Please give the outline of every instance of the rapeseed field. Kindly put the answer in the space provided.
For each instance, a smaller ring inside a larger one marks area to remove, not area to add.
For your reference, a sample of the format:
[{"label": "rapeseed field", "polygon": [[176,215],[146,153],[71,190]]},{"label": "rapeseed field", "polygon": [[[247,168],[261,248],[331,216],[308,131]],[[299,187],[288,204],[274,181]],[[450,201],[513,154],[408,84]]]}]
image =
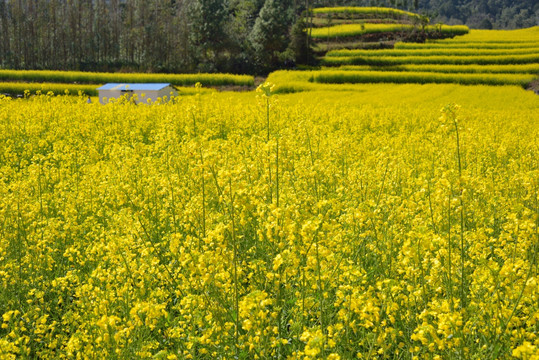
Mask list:
[{"label": "rapeseed field", "polygon": [[[304,73],[303,81],[331,83],[376,83],[381,82],[404,83],[457,83],[463,85],[522,85],[525,89],[537,78],[538,72],[539,58],[537,54],[539,34],[539,26],[530,28],[506,31],[496,30],[472,30],[466,35],[440,40],[428,40],[424,43],[396,43],[393,49],[368,50],[364,49],[335,49],[326,53],[320,62],[327,67],[320,72]],[[294,77],[296,83],[301,81],[297,75],[279,73],[277,77]],[[332,67],[338,71],[326,71]],[[294,88],[302,88],[297,83]]]},{"label": "rapeseed field", "polygon": [[267,83],[255,93],[205,93],[177,98],[165,104],[137,105],[124,101],[103,105],[86,103],[86,97],[41,95],[15,100],[0,96],[0,358],[5,359],[419,359],[537,359],[539,355],[539,283],[538,279],[539,137],[537,96],[516,86],[406,85],[340,85],[321,85],[314,91],[284,95]]}]

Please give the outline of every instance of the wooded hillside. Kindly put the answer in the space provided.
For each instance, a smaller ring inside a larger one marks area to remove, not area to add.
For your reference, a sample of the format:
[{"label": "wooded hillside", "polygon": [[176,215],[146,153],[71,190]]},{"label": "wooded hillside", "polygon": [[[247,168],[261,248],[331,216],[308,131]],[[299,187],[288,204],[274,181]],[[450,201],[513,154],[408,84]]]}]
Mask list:
[{"label": "wooded hillside", "polygon": [[462,0],[373,0],[367,1],[339,0],[152,0],[0,0],[0,67],[15,69],[111,70],[178,72],[210,72],[261,73],[299,63],[305,63],[309,61],[302,16],[307,8],[338,5],[387,6],[413,10],[434,17],[431,23],[441,19],[451,24],[465,23],[473,27],[492,27],[505,28],[533,26],[537,21],[539,6],[534,0]]},{"label": "wooded hillside", "polygon": [[495,29],[512,29],[529,27],[539,25],[539,3],[535,0],[367,0],[323,0],[319,2],[325,6],[339,5],[364,6],[371,4],[378,6],[388,6],[415,11],[430,17],[432,23],[441,22],[449,24],[465,24],[472,28]]},{"label": "wooded hillside", "polygon": [[0,67],[11,68],[44,69],[114,70],[125,68],[132,70],[190,72],[200,71],[205,72],[219,71],[252,72],[262,64],[264,68],[276,66],[274,62],[294,59],[294,54],[279,55],[288,48],[290,42],[289,35],[293,23],[304,8],[287,0],[143,0],[72,0],[0,0]]}]

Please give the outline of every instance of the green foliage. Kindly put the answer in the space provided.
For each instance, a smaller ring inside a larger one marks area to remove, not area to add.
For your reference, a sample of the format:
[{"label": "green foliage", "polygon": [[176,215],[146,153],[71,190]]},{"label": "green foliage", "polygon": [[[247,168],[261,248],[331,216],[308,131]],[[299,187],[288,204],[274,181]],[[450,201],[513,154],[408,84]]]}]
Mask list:
[{"label": "green foliage", "polygon": [[493,29],[493,25],[491,21],[487,18],[486,18],[480,21],[479,28],[482,29]]},{"label": "green foliage", "polygon": [[[297,8],[290,1],[272,2],[266,3],[262,0],[197,0],[167,1],[161,0],[127,1],[120,0],[74,1],[25,0],[21,1],[0,1],[0,68],[19,69],[45,69],[99,71],[179,72],[184,73],[209,72],[250,72],[262,62],[264,67],[271,68],[282,55],[274,54],[275,50],[281,53],[289,46],[291,25],[296,21]],[[260,13],[263,17],[253,35],[253,41],[249,37]],[[257,58],[253,57],[252,43],[256,49]],[[256,48],[261,39],[263,49]],[[266,4],[266,11],[260,11]]]},{"label": "green foliage", "polygon": [[195,62],[198,63],[197,68],[198,71],[216,71],[215,65],[220,54],[226,47],[227,40],[226,36],[225,27],[229,21],[228,8],[228,2],[221,0],[193,0],[189,9],[189,18],[191,22],[191,30],[189,34],[189,39]]},{"label": "green foliage", "polygon": [[[464,24],[472,28],[487,28],[487,21],[491,23],[494,29],[510,29],[530,27],[537,24],[537,18],[539,14],[539,3],[535,0],[463,0],[459,1],[449,0],[424,0],[420,1],[414,0],[374,0],[370,1],[370,6],[376,6],[381,7],[385,6],[396,7],[405,11],[412,8],[417,12],[421,14],[426,14],[433,19],[433,23],[440,22],[455,24]],[[337,3],[333,1],[325,0],[317,0],[312,2],[314,7],[329,6],[334,6],[337,4],[343,7],[365,6],[369,3],[363,0],[341,0]]]},{"label": "green foliage", "polygon": [[314,55],[311,48],[309,44],[308,32],[308,28],[305,17],[300,17],[293,26],[291,30],[290,41],[289,49],[293,52],[294,62],[297,64],[312,64],[314,60]]},{"label": "green foliage", "polygon": [[280,58],[280,54],[286,50],[288,44],[289,34],[289,27],[292,23],[293,17],[293,10],[290,5],[290,2],[286,0],[266,0],[253,27],[252,31],[249,37],[250,43],[254,53],[255,63],[263,69],[275,68],[281,63]]}]

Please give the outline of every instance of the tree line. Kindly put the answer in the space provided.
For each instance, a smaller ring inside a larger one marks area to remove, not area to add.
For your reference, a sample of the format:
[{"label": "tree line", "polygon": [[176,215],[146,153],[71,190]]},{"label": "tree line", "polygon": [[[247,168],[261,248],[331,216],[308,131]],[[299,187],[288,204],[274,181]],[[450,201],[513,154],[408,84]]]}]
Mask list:
[{"label": "tree line", "polygon": [[449,24],[465,24],[471,28],[490,29],[508,29],[525,28],[539,25],[539,1],[535,0],[466,0],[462,1],[446,0],[420,0],[420,7],[427,10],[434,21]]},{"label": "tree line", "polygon": [[[0,67],[19,69],[125,70],[179,72],[223,72],[260,73],[301,60],[306,41],[304,31],[294,31],[301,23],[301,15],[309,5],[309,0],[91,0],[0,0]],[[300,39],[293,39],[295,33]]]},{"label": "tree line", "polygon": [[324,6],[387,6],[416,12],[429,17],[432,23],[440,22],[452,25],[463,24],[475,29],[512,29],[539,26],[539,1],[535,0],[324,0],[317,3],[324,3]]},{"label": "tree line", "polygon": [[[309,16],[307,9],[319,6],[355,5],[360,6],[388,6],[428,13],[455,23],[466,23],[469,17],[484,27],[520,27],[533,25],[539,13],[539,6],[532,0],[464,0],[458,3],[451,0],[216,0],[0,0],[0,67],[16,69],[39,69],[177,72],[226,72],[262,74],[277,68],[309,63],[312,59],[305,30]],[[436,13],[431,12],[431,8],[437,8]]]}]

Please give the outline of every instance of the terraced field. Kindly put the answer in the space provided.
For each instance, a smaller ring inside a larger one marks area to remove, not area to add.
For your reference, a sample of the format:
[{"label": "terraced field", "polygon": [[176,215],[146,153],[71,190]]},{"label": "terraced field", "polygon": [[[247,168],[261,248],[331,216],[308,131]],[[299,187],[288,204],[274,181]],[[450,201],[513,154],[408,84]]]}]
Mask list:
[{"label": "terraced field", "polygon": [[539,45],[538,47],[528,48],[496,49],[483,49],[475,47],[463,48],[446,48],[424,49],[392,49],[372,51],[373,50],[353,50],[345,49],[332,51],[326,55],[328,56],[335,57],[421,57],[448,56],[452,57],[457,56],[464,56],[468,57],[473,56],[502,56],[507,57],[517,55],[525,55],[532,56],[539,53]]},{"label": "terraced field", "polygon": [[408,20],[419,19],[422,17],[415,13],[393,8],[373,7],[322,7],[313,9],[313,14],[322,17],[333,17],[349,19],[359,17],[363,18],[382,19],[393,19]]},{"label": "terraced field", "polygon": [[539,27],[532,28],[509,31],[499,31],[471,30],[468,34],[450,39],[432,40],[422,43],[396,43],[393,49],[335,49],[328,52],[320,61],[325,66],[318,70],[300,73],[286,72],[279,72],[271,75],[269,80],[281,85],[277,90],[285,92],[316,89],[316,84],[347,84],[347,88],[352,84],[377,83],[452,83],[466,85],[516,85],[526,88],[539,76]]},{"label": "terraced field", "polygon": [[[365,24],[342,24],[331,26],[312,29],[311,36],[315,39],[331,39],[354,38],[366,34],[381,33],[410,32],[418,29],[417,25],[403,24],[375,24],[367,23]],[[466,26],[452,26],[445,25],[441,26],[427,26],[423,29],[428,32],[437,32],[449,36],[466,34],[469,30]]]},{"label": "terraced field", "polygon": [[459,73],[416,72],[412,71],[381,71],[369,70],[365,71],[335,70],[322,70],[318,71],[278,71],[271,74],[268,80],[273,83],[277,84],[275,92],[283,93],[322,90],[330,90],[345,91],[356,90],[360,84],[398,83],[417,84],[448,84],[471,85],[514,85],[524,88],[538,77],[533,74]]},{"label": "terraced field", "polygon": [[[219,74],[159,74],[137,73],[109,73],[62,71],[45,71],[33,70],[29,71],[13,70],[0,70],[0,89],[0,93],[6,93],[12,95],[23,94],[26,90],[32,93],[38,92],[60,94],[68,91],[73,94],[81,92],[86,95],[95,96],[97,92],[96,88],[107,82],[162,83],[170,83],[176,86],[190,86],[200,82],[203,86],[234,86],[249,87],[254,85],[254,77],[249,75]],[[191,89],[179,89],[184,93],[189,93]]]},{"label": "terraced field", "polygon": [[309,33],[313,41],[315,53],[321,55],[330,50],[342,48],[375,48],[392,46],[395,41],[404,40],[409,41],[413,40],[440,39],[468,33],[469,29],[465,26],[450,26],[442,24],[430,25],[428,17],[410,12],[392,8],[374,7],[326,7],[313,9],[313,17],[309,22],[310,26]]},{"label": "terraced field", "polygon": [[340,66],[338,70],[367,70],[390,71],[417,71],[428,72],[451,73],[504,73],[509,74],[513,73],[532,74],[539,74],[539,64],[535,63],[533,64],[525,64],[493,65],[480,65],[476,64],[466,65],[436,64],[416,64],[393,66],[381,66],[377,67],[361,65]]},{"label": "terraced field", "polygon": [[421,64],[468,64],[491,65],[497,64],[501,65],[506,64],[522,64],[539,63],[539,54],[511,55],[512,54],[500,55],[494,55],[474,56],[476,55],[460,56],[457,55],[453,56],[448,55],[432,56],[408,56],[404,53],[403,56],[376,56],[376,54],[371,54],[368,56],[333,56],[329,55],[323,60],[323,64],[328,65],[347,65],[354,64],[377,65],[388,65]]},{"label": "terraced field", "polygon": [[342,49],[329,51],[322,60],[324,64],[333,66],[354,64],[371,65],[440,64],[455,64],[502,65],[539,64],[539,26],[530,29],[510,31],[493,31],[487,32],[480,30],[472,30],[469,34],[449,40],[441,40],[424,43],[396,43],[394,49],[370,50],[358,50]]}]

